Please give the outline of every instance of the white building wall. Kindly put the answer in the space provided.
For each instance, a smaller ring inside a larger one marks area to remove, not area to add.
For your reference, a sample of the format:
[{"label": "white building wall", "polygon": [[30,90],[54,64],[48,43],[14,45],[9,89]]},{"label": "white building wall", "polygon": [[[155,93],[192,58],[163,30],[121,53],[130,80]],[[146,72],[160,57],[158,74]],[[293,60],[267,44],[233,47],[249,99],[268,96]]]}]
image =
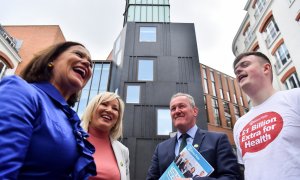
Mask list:
[{"label": "white building wall", "polygon": [[[273,84],[276,89],[281,90],[286,89],[285,85],[280,81],[287,71],[293,67],[295,67],[300,79],[300,49],[299,51],[300,43],[300,23],[295,20],[296,16],[300,11],[300,1],[296,0],[291,4],[289,4],[288,0],[266,0],[266,4],[259,19],[254,17],[256,9],[252,7],[253,2],[252,0],[248,0],[244,8],[247,12],[247,13],[233,41],[232,48],[234,54],[237,55],[243,52],[251,51],[257,42],[259,46],[259,51],[267,55],[270,59],[273,65],[273,75],[274,79]],[[268,46],[265,40],[266,38],[266,33],[260,33],[259,31],[266,17],[271,11],[276,22],[280,32],[273,42]],[[272,52],[276,45],[281,39],[283,39],[291,57],[291,62],[285,64],[278,73],[274,66],[276,62],[276,59]],[[252,34],[253,38],[245,37],[243,33],[246,27],[250,21],[250,30]],[[245,39],[249,40],[247,44],[245,44]]]},{"label": "white building wall", "polygon": [[4,76],[11,75],[13,75],[14,74],[16,69],[18,65],[21,61],[21,59],[20,57],[14,49],[13,49],[2,35],[0,35],[0,51],[6,55],[12,62],[14,66],[14,68],[12,69],[8,68],[4,73]]}]

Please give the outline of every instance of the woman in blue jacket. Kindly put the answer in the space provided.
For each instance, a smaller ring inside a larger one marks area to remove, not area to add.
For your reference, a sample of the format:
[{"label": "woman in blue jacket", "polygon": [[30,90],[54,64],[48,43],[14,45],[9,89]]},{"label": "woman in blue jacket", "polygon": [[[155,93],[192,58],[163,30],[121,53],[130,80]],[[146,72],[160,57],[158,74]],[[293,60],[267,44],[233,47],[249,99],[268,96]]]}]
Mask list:
[{"label": "woman in blue jacket", "polygon": [[94,147],[86,141],[87,133],[79,126],[80,121],[76,113],[70,108],[76,101],[78,94],[90,78],[91,74],[92,63],[89,52],[82,44],[74,42],[63,42],[50,47],[36,55],[25,68],[21,74],[21,78],[17,76],[11,76],[3,78],[0,82],[0,179],[86,179],[90,176],[96,174],[95,169],[95,165],[92,155],[94,151]]}]

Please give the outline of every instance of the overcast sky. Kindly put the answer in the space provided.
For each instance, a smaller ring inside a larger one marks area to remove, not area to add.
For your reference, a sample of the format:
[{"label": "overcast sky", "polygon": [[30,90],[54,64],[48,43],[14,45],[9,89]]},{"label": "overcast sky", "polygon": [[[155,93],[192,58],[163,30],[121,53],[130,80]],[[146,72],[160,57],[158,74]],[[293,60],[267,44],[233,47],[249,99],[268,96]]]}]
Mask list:
[{"label": "overcast sky", "polygon": [[[123,14],[125,7],[125,0],[1,0],[0,23],[3,25],[59,25],[67,41],[68,40],[82,42],[90,51],[93,59],[106,59],[112,48],[115,40],[123,27]],[[243,9],[248,0],[170,0],[170,12],[171,22],[190,23],[194,23],[196,32],[199,58],[200,62],[229,75],[233,76],[232,64],[234,57],[232,50],[232,41],[239,28],[246,13]]]}]

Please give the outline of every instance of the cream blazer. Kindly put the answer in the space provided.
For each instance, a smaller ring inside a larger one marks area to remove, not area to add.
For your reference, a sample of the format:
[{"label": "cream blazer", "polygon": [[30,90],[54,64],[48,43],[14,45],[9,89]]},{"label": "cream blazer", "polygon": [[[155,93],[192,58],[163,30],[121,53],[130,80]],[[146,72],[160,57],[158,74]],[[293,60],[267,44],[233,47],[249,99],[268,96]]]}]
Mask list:
[{"label": "cream blazer", "polygon": [[130,162],[129,157],[129,152],[128,148],[118,141],[111,138],[111,143],[117,162],[120,173],[121,180],[130,180],[130,176],[129,165]]}]

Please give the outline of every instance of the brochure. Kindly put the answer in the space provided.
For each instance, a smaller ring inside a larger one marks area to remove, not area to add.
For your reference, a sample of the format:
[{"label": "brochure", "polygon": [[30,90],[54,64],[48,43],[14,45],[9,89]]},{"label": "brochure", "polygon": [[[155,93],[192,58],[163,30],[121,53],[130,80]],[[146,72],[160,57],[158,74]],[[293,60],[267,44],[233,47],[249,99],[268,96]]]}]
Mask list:
[{"label": "brochure", "polygon": [[214,169],[205,159],[191,144],[188,144],[180,153],[170,165],[160,178],[159,180],[172,180],[177,177],[185,178],[202,177],[206,177],[210,175],[214,170]]}]

